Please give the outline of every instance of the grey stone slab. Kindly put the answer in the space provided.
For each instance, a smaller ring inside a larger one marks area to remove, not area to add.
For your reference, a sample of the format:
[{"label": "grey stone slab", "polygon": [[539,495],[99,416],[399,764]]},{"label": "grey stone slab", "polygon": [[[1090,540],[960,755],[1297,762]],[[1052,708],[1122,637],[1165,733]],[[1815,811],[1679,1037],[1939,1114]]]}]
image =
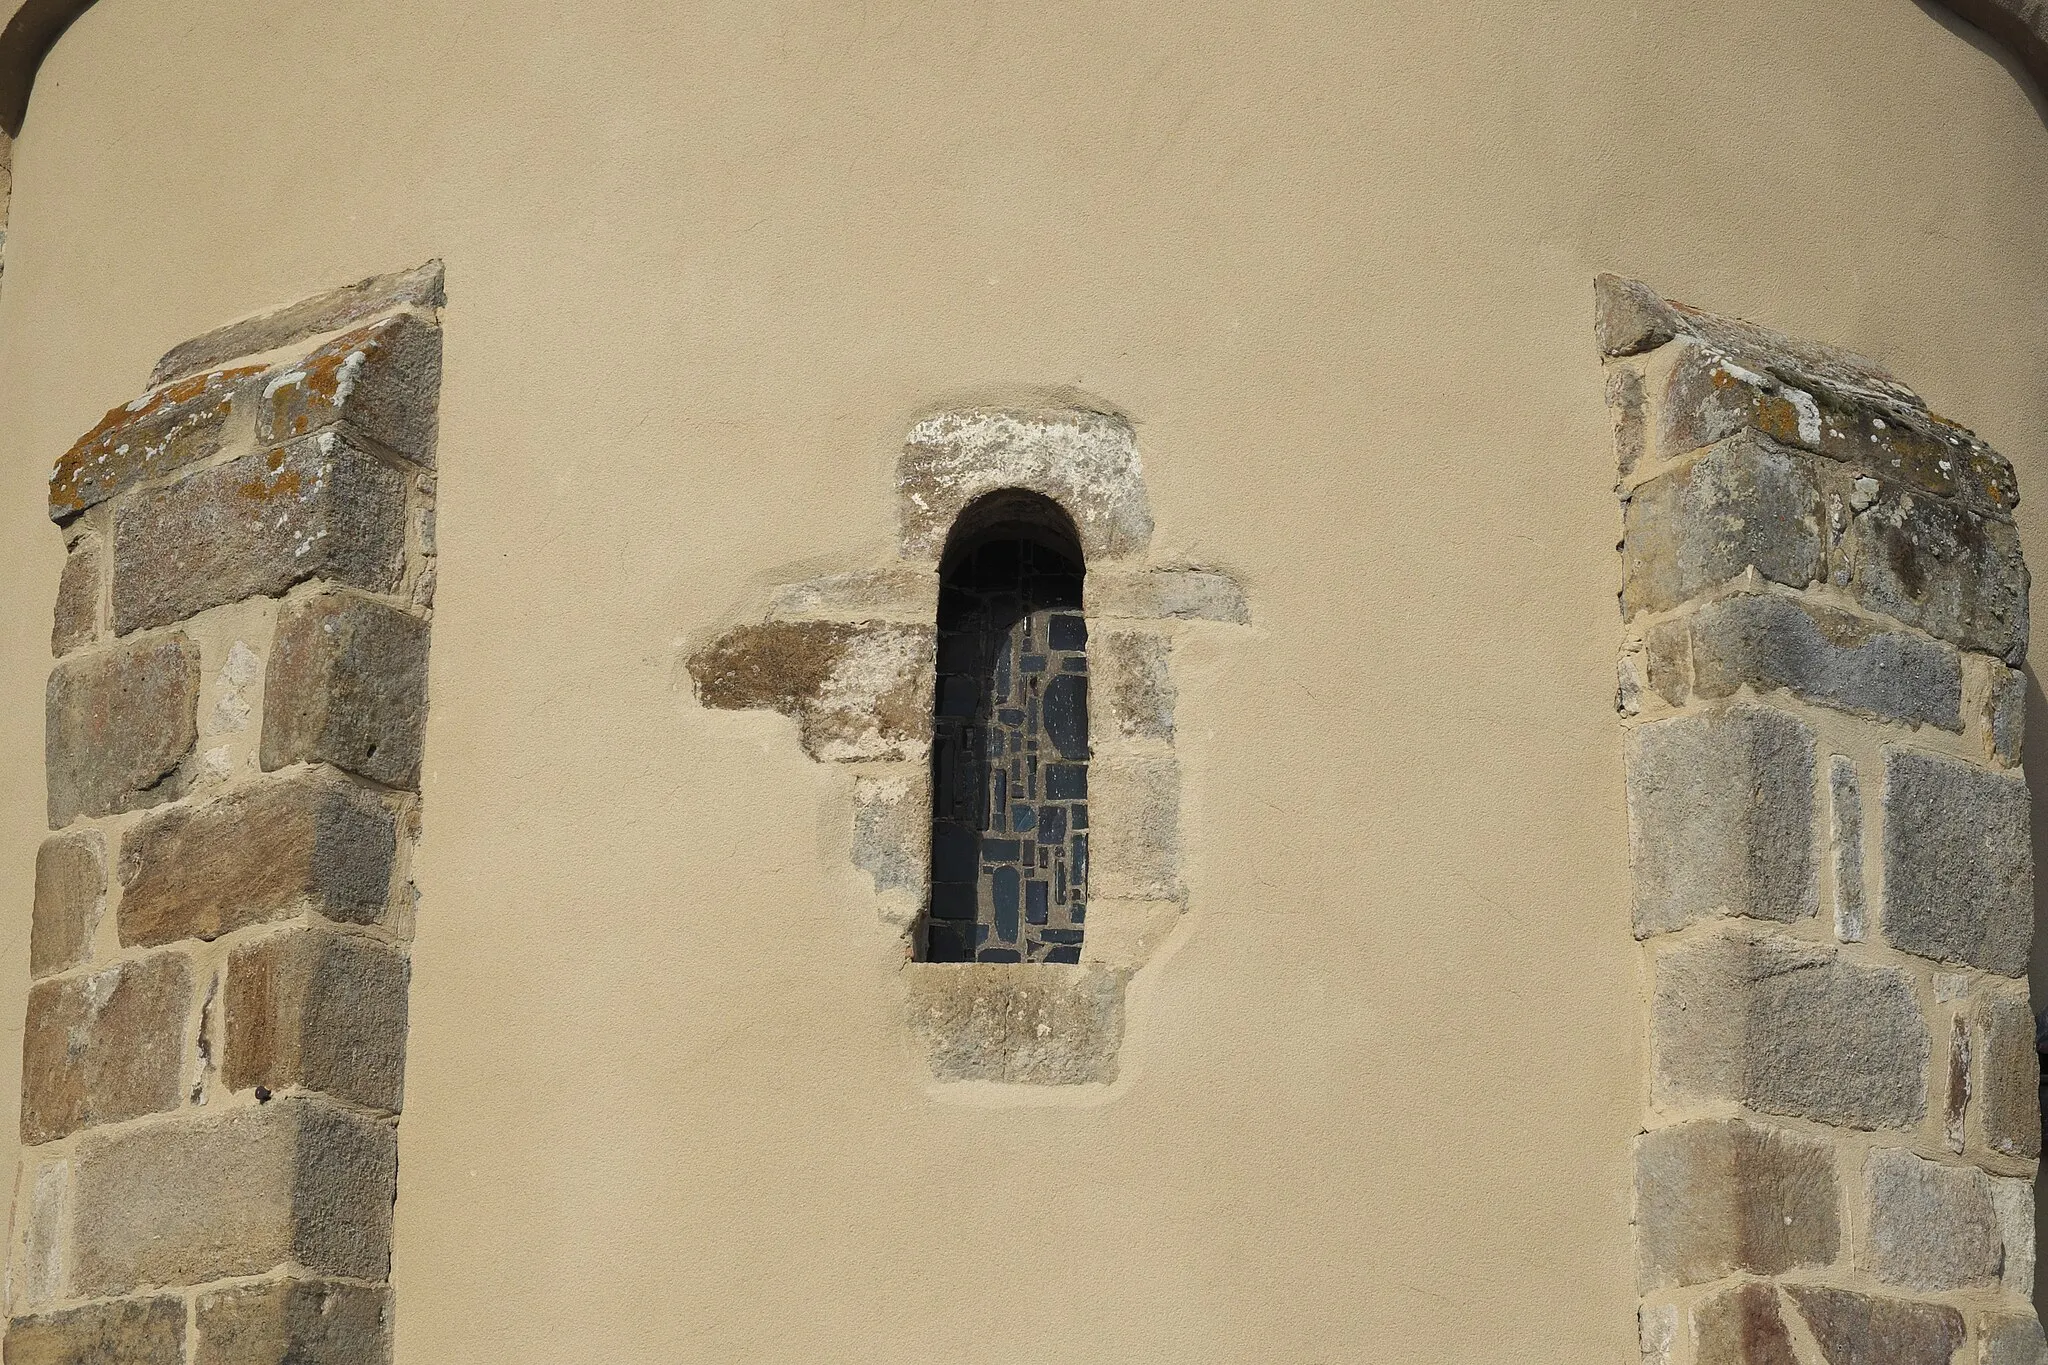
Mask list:
[{"label": "grey stone slab", "polygon": [[1634,885],[1634,921],[1638,938],[1669,931],[1708,916],[1728,915],[1783,922],[1809,918],[1818,912],[1818,878],[1814,829],[1815,747],[1811,731],[1799,720],[1764,706],[1740,705],[1724,712],[1644,724],[1631,733],[1627,753],[1629,822]]},{"label": "grey stone slab", "polygon": [[288,601],[281,609],[266,672],[260,758],[265,771],[299,763],[329,763],[391,787],[417,789],[426,721],[429,630],[426,621],[401,610],[348,593],[327,593]]},{"label": "grey stone slab", "polygon": [[1793,1285],[1786,1288],[1828,1365],[1949,1365],[1966,1338],[1962,1314],[1951,1306],[1885,1298],[1819,1286]]},{"label": "grey stone slab", "polygon": [[175,799],[185,788],[187,774],[181,769],[196,740],[200,658],[198,647],[180,633],[73,656],[55,666],[46,686],[46,737],[47,815],[52,828],[60,828],[78,816],[97,816],[145,808]]},{"label": "grey stone slab", "polygon": [[1860,1259],[1866,1270],[1888,1284],[1930,1293],[1998,1283],[2006,1254],[1986,1175],[1975,1167],[1949,1166],[1929,1161],[1903,1149],[1875,1149],[1867,1155],[1862,1186],[1868,1210]]},{"label": "grey stone slab", "polygon": [[1837,754],[1830,759],[1828,775],[1833,873],[1834,918],[1837,938],[1845,942],[1861,942],[1867,934],[1868,902],[1865,880],[1863,852],[1864,829],[1861,785],[1854,760]]},{"label": "grey stone slab", "polygon": [[2033,933],[2033,875],[2029,795],[2022,775],[1984,770],[1958,760],[1896,747],[1887,749],[1884,791],[1882,933],[1895,948],[1940,961],[1964,963],[2015,977],[2026,971]]},{"label": "grey stone slab", "polygon": [[1622,606],[1626,615],[1665,611],[1734,580],[1753,567],[1766,580],[1798,588],[1820,579],[1825,572],[1822,503],[1818,484],[1803,454],[1747,432],[1709,448],[1695,460],[1637,487],[1627,501],[1624,514]]},{"label": "grey stone slab", "polygon": [[1866,606],[1963,649],[1991,654],[2016,667],[2024,660],[2028,633],[2029,576],[2016,529],[2010,523],[1922,493],[1903,491],[1887,485],[1868,508],[1853,516],[1836,551],[1836,574]]}]

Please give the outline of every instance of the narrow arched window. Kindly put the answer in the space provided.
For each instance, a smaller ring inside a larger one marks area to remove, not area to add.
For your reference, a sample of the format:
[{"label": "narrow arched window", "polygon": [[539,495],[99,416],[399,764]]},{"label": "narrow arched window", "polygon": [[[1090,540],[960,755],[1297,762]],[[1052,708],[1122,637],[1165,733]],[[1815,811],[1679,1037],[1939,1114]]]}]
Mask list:
[{"label": "narrow arched window", "polygon": [[1008,491],[990,495],[962,510],[941,557],[932,767],[931,881],[925,952],[929,961],[1078,963],[1084,929],[1089,839],[1087,797],[1088,736],[1086,626],[1082,614],[1084,561],[1072,523],[1056,503],[1036,494]]}]

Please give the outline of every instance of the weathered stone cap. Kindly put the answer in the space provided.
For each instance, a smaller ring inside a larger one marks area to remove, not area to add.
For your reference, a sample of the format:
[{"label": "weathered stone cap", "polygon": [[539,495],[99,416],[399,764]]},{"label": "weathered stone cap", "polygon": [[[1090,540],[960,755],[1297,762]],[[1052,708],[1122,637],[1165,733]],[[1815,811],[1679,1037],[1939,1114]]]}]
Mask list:
[{"label": "weathered stone cap", "polygon": [[218,366],[231,359],[286,347],[324,333],[340,330],[383,313],[406,307],[437,308],[445,304],[445,272],[442,260],[434,259],[409,270],[373,276],[293,304],[236,321],[176,345],[159,360],[149,379],[150,388]]}]

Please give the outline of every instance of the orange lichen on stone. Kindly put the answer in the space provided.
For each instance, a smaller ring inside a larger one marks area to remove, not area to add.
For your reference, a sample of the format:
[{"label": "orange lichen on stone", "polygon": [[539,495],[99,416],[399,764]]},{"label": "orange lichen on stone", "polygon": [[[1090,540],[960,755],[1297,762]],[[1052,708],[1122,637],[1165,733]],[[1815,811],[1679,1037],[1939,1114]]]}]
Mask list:
[{"label": "orange lichen on stone", "polygon": [[430,455],[433,431],[431,412],[422,410],[415,396],[438,386],[439,329],[409,314],[399,314],[362,326],[329,341],[294,364],[273,372],[264,383],[258,418],[259,438],[265,441],[288,441],[345,420],[360,433],[403,454],[423,459]]},{"label": "orange lichen on stone", "polygon": [[63,521],[142,481],[209,457],[219,448],[220,433],[240,389],[262,371],[260,366],[246,366],[213,371],[169,384],[125,405],[113,409],[57,462],[50,481],[50,517]]}]

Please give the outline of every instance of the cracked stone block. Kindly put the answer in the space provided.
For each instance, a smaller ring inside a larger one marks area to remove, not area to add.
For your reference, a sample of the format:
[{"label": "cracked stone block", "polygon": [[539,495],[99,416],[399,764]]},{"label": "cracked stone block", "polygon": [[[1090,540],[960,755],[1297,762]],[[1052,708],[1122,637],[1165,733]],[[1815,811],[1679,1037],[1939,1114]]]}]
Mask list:
[{"label": "cracked stone block", "polygon": [[1777,1292],[1770,1283],[1749,1282],[1710,1296],[1692,1310],[1695,1365],[1800,1365],[1787,1328],[1781,1316]]},{"label": "cracked stone block", "polygon": [[2001,1282],[2006,1292],[2021,1298],[2031,1298],[2035,1281],[2036,1244],[2034,1183],[2032,1177],[2003,1177],[1986,1175],[1986,1180],[2003,1247],[2004,1259]]},{"label": "cracked stone block", "polygon": [[325,343],[301,359],[265,374],[257,407],[257,438],[267,443],[289,441],[342,422],[361,437],[430,468],[434,462],[442,355],[440,327],[415,315],[402,313],[364,325]]},{"label": "cracked stone block", "polygon": [[223,994],[225,1025],[222,1076],[231,1091],[261,1087],[275,1093],[297,1088],[327,1094],[370,1109],[396,1114],[402,1107],[407,1016],[408,959],[398,950],[367,938],[319,929],[295,929],[237,946],[230,956]]},{"label": "cracked stone block", "polygon": [[1734,580],[1752,568],[1767,580],[1798,589],[1824,576],[1823,513],[1819,487],[1803,456],[1752,434],[1741,434],[1710,448],[1693,461],[1639,486],[1627,500],[1624,515],[1622,604],[1625,616],[1669,610],[1696,596]]},{"label": "cracked stone block", "polygon": [[1119,737],[1172,741],[1174,731],[1173,715],[1176,693],[1169,672],[1170,640],[1157,634],[1141,632],[1111,632],[1104,635],[1096,651],[1098,675],[1102,678],[1109,703],[1108,714]]},{"label": "cracked stone block", "polygon": [[1124,1024],[1124,993],[1127,971],[1042,964],[915,963],[906,968],[906,1020],[924,1046],[933,1076],[940,1081],[977,1080],[1023,1084],[1056,1085],[1114,1081]]},{"label": "cracked stone block", "polygon": [[931,736],[935,633],[930,627],[880,622],[772,621],[735,628],[692,654],[687,663],[701,705],[717,709],[772,709],[796,719],[804,748],[813,758],[828,761],[921,759],[927,754]]},{"label": "cracked stone block", "polygon": [[91,975],[41,982],[29,992],[23,1046],[21,1133],[23,1143],[39,1145],[88,1127],[175,1109],[180,1104],[184,1044],[193,984],[190,962],[181,954],[169,953],[121,963]]},{"label": "cracked stone block", "polygon": [[1853,517],[1836,551],[1837,575],[1866,607],[1967,650],[1990,654],[2016,667],[2024,660],[2027,639],[2029,578],[2016,529],[2004,520],[1982,515],[1926,494],[1885,489],[1871,506]]},{"label": "cracked stone block", "polygon": [[961,512],[988,494],[1022,489],[1048,497],[1070,517],[1082,549],[1091,561],[1142,552],[1152,535],[1152,518],[1141,477],[1135,435],[1124,417],[1078,409],[1026,410],[964,409],[936,414],[919,422],[909,434],[897,471],[898,519],[902,554],[912,559],[937,559]]},{"label": "cracked stone block", "polygon": [[1949,1365],[1955,1352],[1964,1342],[1964,1319],[1956,1309],[1943,1305],[1895,1300],[1824,1287],[1795,1285],[1786,1288],[1828,1365]]},{"label": "cracked stone block", "polygon": [[1642,1304],[1638,1310],[1638,1337],[1640,1365],[1674,1365],[1678,1342],[1678,1308],[1670,1304]]},{"label": "cracked stone block", "polygon": [[80,535],[70,548],[61,574],[53,616],[52,654],[61,656],[94,641],[98,630],[98,611],[105,556],[99,536],[88,533]]},{"label": "cracked stone block", "polygon": [[1608,366],[1605,384],[1605,395],[1611,420],[1618,478],[1627,480],[1645,458],[1647,415],[1643,377],[1639,368],[1628,363]]},{"label": "cracked stone block", "polygon": [[438,259],[412,269],[377,276],[226,325],[175,346],[158,361],[149,380],[152,386],[217,366],[238,357],[280,349],[322,334],[351,327],[381,313],[403,308],[437,308],[445,303],[444,268]]},{"label": "cracked stone block", "polygon": [[10,1321],[5,1334],[5,1359],[12,1365],[185,1365],[186,1308],[182,1297],[173,1295],[99,1303]]},{"label": "cracked stone block", "polygon": [[1975,1167],[1952,1167],[1929,1161],[1903,1149],[1875,1149],[1866,1158],[1863,1186],[1869,1208],[1860,1260],[1871,1273],[1884,1282],[1919,1291],[1940,1292],[1997,1283],[2004,1264],[2005,1250],[1987,1176]]},{"label": "cracked stone block", "polygon": [[1986,771],[1956,760],[1900,748],[1886,748],[1884,788],[1882,930],[1886,940],[1901,950],[1939,961],[1966,964],[2010,976],[2020,976],[2027,969],[2033,929],[2033,876],[2029,797],[2023,775]]},{"label": "cracked stone block", "polygon": [[1988,1312],[1979,1317],[1977,1329],[1980,1355],[1976,1365],[2048,1365],[2048,1337],[2044,1337],[2042,1325],[2034,1312]]},{"label": "cracked stone block", "polygon": [[1089,573],[1084,586],[1087,610],[1091,617],[1149,620],[1205,620],[1236,624],[1249,623],[1249,610],[1242,588],[1232,576],[1217,570],[1197,568],[1164,568],[1125,573],[1112,570]]},{"label": "cracked stone block", "polygon": [[2034,1021],[2025,997],[1998,994],[1985,1002],[1978,1016],[1982,1077],[1980,1113],[1985,1140],[1990,1147],[2005,1155],[2028,1160],[2039,1156],[2041,1148],[2040,1074]]},{"label": "cracked stone block", "polygon": [[1680,928],[1705,917],[1726,914],[1785,923],[1818,914],[1818,868],[1814,845],[1815,744],[1811,731],[1800,720],[1764,707],[1743,705],[1721,713],[1683,717],[1640,726],[1630,733],[1627,750],[1628,800],[1636,933],[1639,938]]},{"label": "cracked stone block", "polygon": [[123,945],[155,945],[187,938],[211,939],[250,924],[313,912],[342,923],[378,923],[386,913],[396,841],[396,815],[383,799],[325,768],[288,771],[236,789],[210,801],[173,807],[138,824],[124,840],[118,867],[124,892],[116,914]]},{"label": "cracked stone block", "polygon": [[1661,1103],[1733,1101],[1761,1111],[1868,1129],[1910,1127],[1924,1116],[1931,1041],[1909,975],[1901,969],[1851,962],[1836,949],[1761,932],[1730,932],[1667,948],[1657,957],[1652,1013],[1653,1085]]},{"label": "cracked stone block", "polygon": [[249,402],[261,367],[249,366],[214,370],[166,385],[112,411],[58,460],[50,479],[50,517],[62,523],[138,484],[208,459],[218,452],[230,412],[239,403]]},{"label": "cracked stone block", "polygon": [[1771,595],[1741,595],[1707,603],[1685,617],[1655,625],[1646,636],[1651,687],[1668,702],[1681,706],[1692,698],[1716,700],[1734,696],[1745,685],[1761,693],[1783,688],[1806,700],[1883,719],[1962,731],[1963,668],[1957,650],[1917,633],[1886,629],[1865,619],[1794,598]]},{"label": "cracked stone block", "polygon": [[186,786],[181,767],[196,739],[200,660],[199,648],[180,633],[166,637],[131,643],[66,659],[53,668],[46,688],[46,760],[49,824],[59,829],[77,816],[97,816],[149,807],[177,798]]},{"label": "cracked stone block", "polygon": [[115,508],[113,591],[114,628],[119,634],[176,621],[205,609],[255,596],[278,596],[297,583],[318,577],[378,594],[397,590],[405,541],[406,479],[397,471],[328,432],[193,472],[174,484],[142,493]]},{"label": "cracked stone block", "polygon": [[938,578],[929,568],[886,567],[835,574],[777,587],[771,595],[769,615],[777,619],[856,619],[906,617],[924,621],[936,618]]},{"label": "cracked stone block", "polygon": [[193,1117],[91,1135],[78,1148],[72,1294],[81,1297],[115,1296],[142,1284],[192,1285],[233,1276],[262,1274],[287,1264],[330,1275],[378,1281],[388,1274],[397,1144],[391,1127],[310,1098],[282,1098],[215,1117]]},{"label": "cracked stone block", "polygon": [[314,1279],[290,1278],[218,1289],[201,1294],[196,1301],[196,1350],[193,1365],[387,1365],[391,1350],[391,1292],[388,1288]]},{"label": "cracked stone block", "polygon": [[1795,1268],[1827,1266],[1836,1260],[1841,1241],[1833,1143],[1744,1120],[1709,1120],[1655,1130],[1638,1137],[1635,1150],[1638,1277],[1643,1291],[1711,1282],[1730,1274],[1776,1275]]},{"label": "cracked stone block", "polygon": [[406,612],[352,594],[330,593],[287,601],[281,608],[266,674],[260,762],[265,772],[298,763],[328,763],[391,787],[417,789],[426,717],[428,623]]},{"label": "cracked stone block", "polygon": [[98,831],[84,830],[51,836],[38,848],[29,953],[31,976],[38,978],[81,964],[87,958],[106,903],[107,883],[107,858],[104,838]]}]

